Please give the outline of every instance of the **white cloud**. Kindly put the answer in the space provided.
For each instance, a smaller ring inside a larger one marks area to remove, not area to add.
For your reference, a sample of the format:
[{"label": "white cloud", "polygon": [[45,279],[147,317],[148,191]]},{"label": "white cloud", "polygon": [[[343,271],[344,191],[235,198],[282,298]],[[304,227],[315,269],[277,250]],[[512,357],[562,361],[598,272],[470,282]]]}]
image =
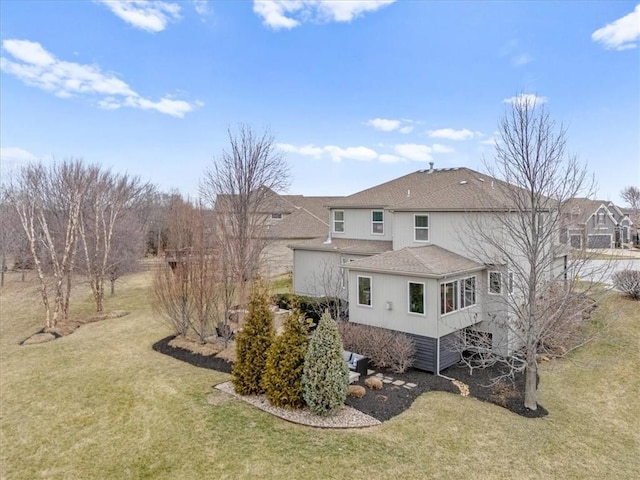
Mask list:
[{"label": "white cloud", "polygon": [[253,11],[263,19],[263,24],[275,30],[282,29],[292,29],[307,21],[318,22],[328,21],[343,22],[349,22],[365,13],[375,11],[397,1],[395,0],[343,0],[339,1],[331,0],[254,0]]},{"label": "white cloud", "polygon": [[529,63],[533,60],[531,56],[525,53],[521,53],[523,54],[518,54],[513,57],[512,57],[511,61],[512,65],[518,67],[523,66]]},{"label": "white cloud", "polygon": [[12,163],[37,161],[38,159],[35,155],[21,148],[15,147],[2,147],[0,150],[0,162],[5,163],[14,162]]},{"label": "white cloud", "polygon": [[317,158],[321,157],[324,152],[324,148],[315,146],[312,144],[305,145],[298,147],[290,144],[280,143],[275,145],[277,147],[285,152],[290,153],[296,153],[302,155],[308,156],[312,156]]},{"label": "white cloud", "polygon": [[411,120],[401,119],[396,119],[376,118],[367,121],[366,125],[371,127],[377,130],[388,132],[397,131],[404,134],[412,133],[414,126],[410,124],[415,123]]},{"label": "white cloud", "polygon": [[333,161],[338,162],[342,161],[344,159],[348,159],[362,161],[370,161],[376,159],[378,156],[375,151],[367,147],[362,146],[356,147],[348,147],[344,149],[340,147],[330,145],[324,147],[324,150],[329,153]]},{"label": "white cloud", "polygon": [[426,132],[429,137],[435,138],[439,138],[458,141],[471,139],[477,136],[481,135],[480,132],[474,132],[468,129],[457,130],[450,128],[441,128],[443,129],[430,130]]},{"label": "white cloud", "polygon": [[126,22],[137,28],[150,32],[159,32],[165,29],[167,25],[170,21],[175,21],[180,19],[180,6],[176,3],[152,0],[97,0],[101,3],[108,7],[113,13]]},{"label": "white cloud", "polygon": [[378,155],[376,151],[367,147],[361,146],[344,148],[333,145],[329,145],[321,147],[311,144],[300,146],[296,146],[291,144],[279,143],[277,147],[287,153],[295,153],[300,155],[309,156],[316,158],[320,158],[326,156],[334,162],[339,162],[343,160],[370,161],[377,159]]},{"label": "white cloud", "polygon": [[522,93],[516,96],[504,99],[503,103],[528,105],[531,106],[539,105],[547,102],[549,100],[545,97],[535,95],[537,94]]},{"label": "white cloud", "polygon": [[208,0],[193,0],[194,7],[196,12],[197,13],[201,16],[205,16],[211,13],[209,2]]},{"label": "white cloud", "polygon": [[421,144],[406,143],[408,144],[397,144],[394,148],[395,152],[401,156],[410,160],[417,161],[428,161],[432,159],[431,155],[432,151],[431,147]]},{"label": "white cloud", "polygon": [[525,65],[533,61],[533,58],[527,53],[522,51],[519,40],[515,39],[511,39],[501,48],[499,54],[504,57],[505,56],[510,57],[511,65],[515,67],[520,67]]},{"label": "white cloud", "polygon": [[400,120],[396,120],[380,118],[375,118],[367,122],[367,125],[379,130],[388,132],[393,131],[399,129],[401,124]]},{"label": "white cloud", "polygon": [[396,163],[400,162],[404,160],[403,158],[395,155],[387,154],[380,154],[378,158],[381,163]]},{"label": "white cloud", "polygon": [[432,149],[434,153],[453,153],[455,150],[451,147],[444,145],[436,143],[432,145]]},{"label": "white cloud", "polygon": [[593,32],[592,36],[592,40],[600,43],[607,49],[623,50],[637,48],[636,42],[640,37],[640,3],[632,12],[616,20]]},{"label": "white cloud", "polygon": [[113,110],[124,106],[148,110],[155,110],[162,113],[181,118],[187,113],[203,105],[199,102],[191,103],[165,96],[156,102],[142,97],[125,82],[110,73],[103,73],[97,66],[61,61],[44,49],[39,43],[26,40],[9,39],[2,42],[2,46],[17,62],[4,57],[0,58],[0,68],[3,72],[13,75],[28,85],[50,92],[61,98],[76,96],[98,97],[97,104],[100,108]]}]

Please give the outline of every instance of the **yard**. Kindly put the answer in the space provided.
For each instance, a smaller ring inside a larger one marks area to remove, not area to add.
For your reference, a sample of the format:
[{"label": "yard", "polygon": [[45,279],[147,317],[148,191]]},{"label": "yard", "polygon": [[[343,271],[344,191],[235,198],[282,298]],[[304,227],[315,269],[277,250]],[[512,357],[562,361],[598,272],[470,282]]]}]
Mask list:
[{"label": "yard", "polygon": [[[63,479],[165,478],[169,479],[306,478],[546,478],[640,478],[640,432],[637,425],[640,417],[640,305],[611,294],[594,313],[596,319],[607,318],[606,336],[574,353],[569,359],[542,365],[540,402],[550,413],[542,419],[526,419],[494,405],[447,393],[423,394],[408,411],[378,427],[358,430],[320,430],[287,423],[213,389],[213,385],[229,379],[229,375],[195,367],[151,350],[151,344],[171,333],[152,313],[148,304],[149,273],[142,273],[123,279],[116,298],[107,300],[107,310],[129,310],[129,315],[82,326],[74,334],[42,345],[18,346],[21,341],[42,327],[40,300],[33,283],[26,285],[10,272],[0,300],[0,392],[1,398],[0,479],[58,478]],[[77,288],[74,297],[76,314],[91,312],[89,290]]]}]

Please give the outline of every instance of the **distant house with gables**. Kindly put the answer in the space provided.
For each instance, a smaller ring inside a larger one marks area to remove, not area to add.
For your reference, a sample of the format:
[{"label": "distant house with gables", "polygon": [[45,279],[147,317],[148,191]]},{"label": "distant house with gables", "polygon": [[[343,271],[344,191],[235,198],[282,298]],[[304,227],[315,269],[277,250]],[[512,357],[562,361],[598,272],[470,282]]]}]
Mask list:
[{"label": "distant house with gables", "polygon": [[560,238],[574,249],[590,249],[621,248],[632,241],[632,228],[633,224],[629,216],[612,202],[608,201],[594,200],[587,198],[572,198],[565,204],[563,212],[563,224]]}]

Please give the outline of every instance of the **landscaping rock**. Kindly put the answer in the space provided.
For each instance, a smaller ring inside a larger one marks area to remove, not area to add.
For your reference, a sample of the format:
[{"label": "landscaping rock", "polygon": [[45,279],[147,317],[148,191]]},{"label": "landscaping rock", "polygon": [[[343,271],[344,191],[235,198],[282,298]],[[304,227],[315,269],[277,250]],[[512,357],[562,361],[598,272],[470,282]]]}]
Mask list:
[{"label": "landscaping rock", "polygon": [[350,385],[348,389],[348,396],[350,397],[357,398],[361,398],[365,396],[366,394],[366,389],[363,387],[359,385]]},{"label": "landscaping rock", "polygon": [[364,382],[367,387],[371,389],[382,389],[383,387],[383,382],[380,378],[374,377],[370,377],[364,380]]}]

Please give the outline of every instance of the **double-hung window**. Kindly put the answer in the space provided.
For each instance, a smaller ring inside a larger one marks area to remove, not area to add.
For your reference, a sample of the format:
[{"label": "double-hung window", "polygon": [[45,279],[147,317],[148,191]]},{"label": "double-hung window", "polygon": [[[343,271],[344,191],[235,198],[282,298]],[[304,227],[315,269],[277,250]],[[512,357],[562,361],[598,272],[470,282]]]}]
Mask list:
[{"label": "double-hung window", "polygon": [[493,294],[498,295],[502,294],[502,273],[498,271],[488,271],[488,290],[489,294]]},{"label": "double-hung window", "polygon": [[372,281],[371,277],[365,276],[357,276],[357,285],[358,291],[357,293],[358,305],[368,306],[372,306]]},{"label": "double-hung window", "polygon": [[372,235],[384,235],[384,214],[383,210],[371,210],[372,230]]},{"label": "double-hung window", "polygon": [[415,214],[414,217],[414,240],[417,242],[429,242],[429,214]]},{"label": "double-hung window", "polygon": [[444,314],[452,312],[458,310],[458,281],[454,281],[441,284],[441,313]]},{"label": "double-hung window", "polygon": [[475,277],[469,277],[460,281],[461,285],[460,304],[460,308],[465,308],[476,304],[476,287],[475,283],[476,279]]},{"label": "double-hung window", "polygon": [[425,283],[419,283],[409,282],[408,286],[409,296],[409,313],[421,314],[425,313]]},{"label": "double-hung window", "polygon": [[333,233],[344,233],[345,229],[345,219],[343,210],[333,210]]}]

